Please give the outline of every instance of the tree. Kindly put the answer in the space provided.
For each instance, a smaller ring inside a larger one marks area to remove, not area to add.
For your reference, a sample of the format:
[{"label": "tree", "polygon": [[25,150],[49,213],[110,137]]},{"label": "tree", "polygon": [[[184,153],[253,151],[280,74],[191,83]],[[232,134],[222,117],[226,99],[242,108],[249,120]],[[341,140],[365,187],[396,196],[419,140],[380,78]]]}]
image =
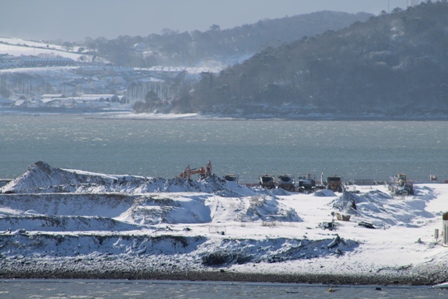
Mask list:
[{"label": "tree", "polygon": [[210,26],[210,30],[213,31],[220,31],[220,26],[215,24],[214,24]]},{"label": "tree", "polygon": [[9,98],[11,95],[12,94],[10,90],[5,86],[0,86],[0,96],[2,96],[4,98]]},{"label": "tree", "polygon": [[158,101],[159,99],[159,98],[155,92],[151,90],[149,91],[145,94],[145,101],[146,103]]},{"label": "tree", "polygon": [[174,30],[167,28],[163,28],[161,31],[161,32],[163,36],[167,36],[172,35],[176,33]]},{"label": "tree", "polygon": [[134,103],[132,109],[133,107],[134,112],[137,113],[141,113],[145,112],[146,108],[147,108],[146,104],[140,101],[138,101]]},{"label": "tree", "polygon": [[61,45],[68,51],[72,51],[74,46],[73,45],[73,44],[69,42],[65,42]]}]

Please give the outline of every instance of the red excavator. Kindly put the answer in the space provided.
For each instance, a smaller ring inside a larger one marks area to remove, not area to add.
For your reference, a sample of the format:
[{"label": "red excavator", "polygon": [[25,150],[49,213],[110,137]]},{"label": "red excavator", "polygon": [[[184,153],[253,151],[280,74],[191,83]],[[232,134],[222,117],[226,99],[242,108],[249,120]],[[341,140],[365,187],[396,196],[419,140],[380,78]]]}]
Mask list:
[{"label": "red excavator", "polygon": [[191,175],[199,174],[202,177],[206,176],[205,175],[205,171],[204,167],[195,168],[191,169],[190,168],[188,165],[187,168],[181,173],[179,175],[180,178],[190,178]]}]

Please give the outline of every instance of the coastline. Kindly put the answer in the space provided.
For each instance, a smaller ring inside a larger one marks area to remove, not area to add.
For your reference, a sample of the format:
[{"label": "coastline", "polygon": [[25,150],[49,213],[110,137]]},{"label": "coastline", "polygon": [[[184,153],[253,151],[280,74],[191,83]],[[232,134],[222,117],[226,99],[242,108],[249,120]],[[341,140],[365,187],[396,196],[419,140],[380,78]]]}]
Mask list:
[{"label": "coastline", "polygon": [[448,120],[448,115],[410,115],[396,116],[374,115],[347,115],[335,114],[293,115],[233,115],[189,113],[134,113],[127,109],[109,109],[111,110],[99,109],[67,108],[33,108],[11,107],[0,107],[0,114],[8,115],[21,114],[28,114],[34,116],[38,116],[41,114],[49,114],[62,115],[67,114],[83,116],[87,118],[94,119],[123,120],[191,120],[198,121],[202,120],[206,121],[215,120],[224,121],[224,120],[255,121],[444,121]]},{"label": "coastline", "polygon": [[[76,253],[79,248],[72,248],[72,255],[50,251],[44,253],[40,250],[33,249],[28,253],[12,255],[4,255],[0,253],[0,279],[79,279],[124,280],[155,280],[209,282],[213,281],[226,282],[273,283],[340,285],[423,286],[432,286],[448,281],[448,261],[445,254],[423,261],[416,261],[412,264],[392,263],[385,261],[385,252],[378,252],[376,261],[365,258],[358,259],[349,253],[338,256],[331,256],[282,261],[278,262],[261,262],[237,263],[231,260],[218,265],[210,266],[204,265],[204,255],[193,252],[177,253],[173,254],[168,252],[140,253],[113,253],[112,249],[107,246],[108,241],[104,240],[99,246],[105,247],[103,252],[95,251],[85,254]],[[37,235],[33,238],[37,244],[44,244]],[[240,251],[236,248],[234,252],[227,251],[229,255],[236,255]],[[58,235],[63,239],[71,238],[68,235]],[[65,247],[63,241],[58,247]],[[79,242],[86,242],[79,238]]]},{"label": "coastline", "polygon": [[46,261],[43,268],[35,267],[40,263],[32,259],[20,260],[10,263],[1,262],[0,279],[103,279],[126,280],[157,280],[180,281],[204,281],[267,283],[314,284],[345,285],[379,285],[386,286],[390,285],[415,286],[431,286],[448,280],[448,273],[436,273],[432,271],[418,274],[408,270],[404,270],[395,273],[377,274],[348,273],[344,274],[301,272],[284,273],[241,272],[225,268],[199,269],[195,266],[193,270],[184,269],[172,270],[162,269],[151,265],[152,258],[144,262],[140,261],[140,267],[128,267],[121,265],[121,267],[113,267],[102,262],[94,263],[90,261],[82,262],[75,262],[72,258],[64,262],[59,259],[53,263]]},{"label": "coastline", "polygon": [[444,121],[448,120],[448,116],[423,116],[419,115],[401,116],[373,116],[367,115],[361,116],[339,115],[297,115],[293,116],[269,115],[231,115],[188,113],[183,114],[167,113],[142,113],[138,114],[130,112],[121,113],[119,112],[101,112],[99,113],[92,113],[87,116],[87,118],[119,120],[176,120],[209,121],[216,120],[223,121],[227,120],[231,121],[235,120],[236,121]]}]

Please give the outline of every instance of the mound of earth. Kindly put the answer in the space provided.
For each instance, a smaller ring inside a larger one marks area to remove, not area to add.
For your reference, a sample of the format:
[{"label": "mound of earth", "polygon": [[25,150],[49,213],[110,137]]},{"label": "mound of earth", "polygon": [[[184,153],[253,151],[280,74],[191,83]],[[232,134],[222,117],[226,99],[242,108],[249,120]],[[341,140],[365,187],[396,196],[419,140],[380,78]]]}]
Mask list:
[{"label": "mound of earth", "polygon": [[248,196],[258,194],[253,189],[233,182],[229,182],[216,176],[212,176],[199,181],[176,178],[169,179],[126,175],[109,175],[76,170],[56,168],[52,167],[45,162],[39,161],[34,164],[23,174],[0,189],[2,193],[107,193],[116,192],[130,194],[134,194],[154,192],[196,192],[215,193],[222,197]]}]

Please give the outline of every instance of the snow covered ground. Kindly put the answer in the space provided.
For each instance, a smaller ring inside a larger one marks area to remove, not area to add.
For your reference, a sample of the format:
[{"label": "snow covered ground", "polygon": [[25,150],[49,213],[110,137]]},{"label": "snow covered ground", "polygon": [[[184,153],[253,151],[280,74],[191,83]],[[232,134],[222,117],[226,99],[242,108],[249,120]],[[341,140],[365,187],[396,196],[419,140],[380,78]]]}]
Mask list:
[{"label": "snow covered ground", "polygon": [[[43,162],[36,162],[22,175],[0,189],[0,277],[94,277],[127,278],[220,279],[218,275],[230,275],[226,279],[324,282],[433,284],[448,281],[448,248],[442,245],[442,214],[448,210],[448,184],[415,184],[415,196],[392,197],[385,186],[348,186],[346,192],[340,193],[324,190],[309,194],[288,192],[281,189],[268,190],[248,187],[213,176],[202,180],[169,179],[122,175],[109,175],[78,170],[54,168]],[[350,216],[349,221],[337,220],[337,213]],[[439,239],[434,236],[435,228],[440,230]],[[362,223],[370,224],[375,228],[369,228]]]},{"label": "snow covered ground", "polygon": [[[83,54],[73,52],[69,52],[61,46],[52,44],[47,44],[43,42],[39,42],[19,39],[17,38],[10,38],[0,37],[0,54],[8,54],[14,56],[19,56],[23,55],[27,56],[32,55],[32,56],[45,55],[51,55],[63,57],[72,59],[75,61],[79,60],[79,59]],[[75,52],[78,49],[74,49]]]}]

